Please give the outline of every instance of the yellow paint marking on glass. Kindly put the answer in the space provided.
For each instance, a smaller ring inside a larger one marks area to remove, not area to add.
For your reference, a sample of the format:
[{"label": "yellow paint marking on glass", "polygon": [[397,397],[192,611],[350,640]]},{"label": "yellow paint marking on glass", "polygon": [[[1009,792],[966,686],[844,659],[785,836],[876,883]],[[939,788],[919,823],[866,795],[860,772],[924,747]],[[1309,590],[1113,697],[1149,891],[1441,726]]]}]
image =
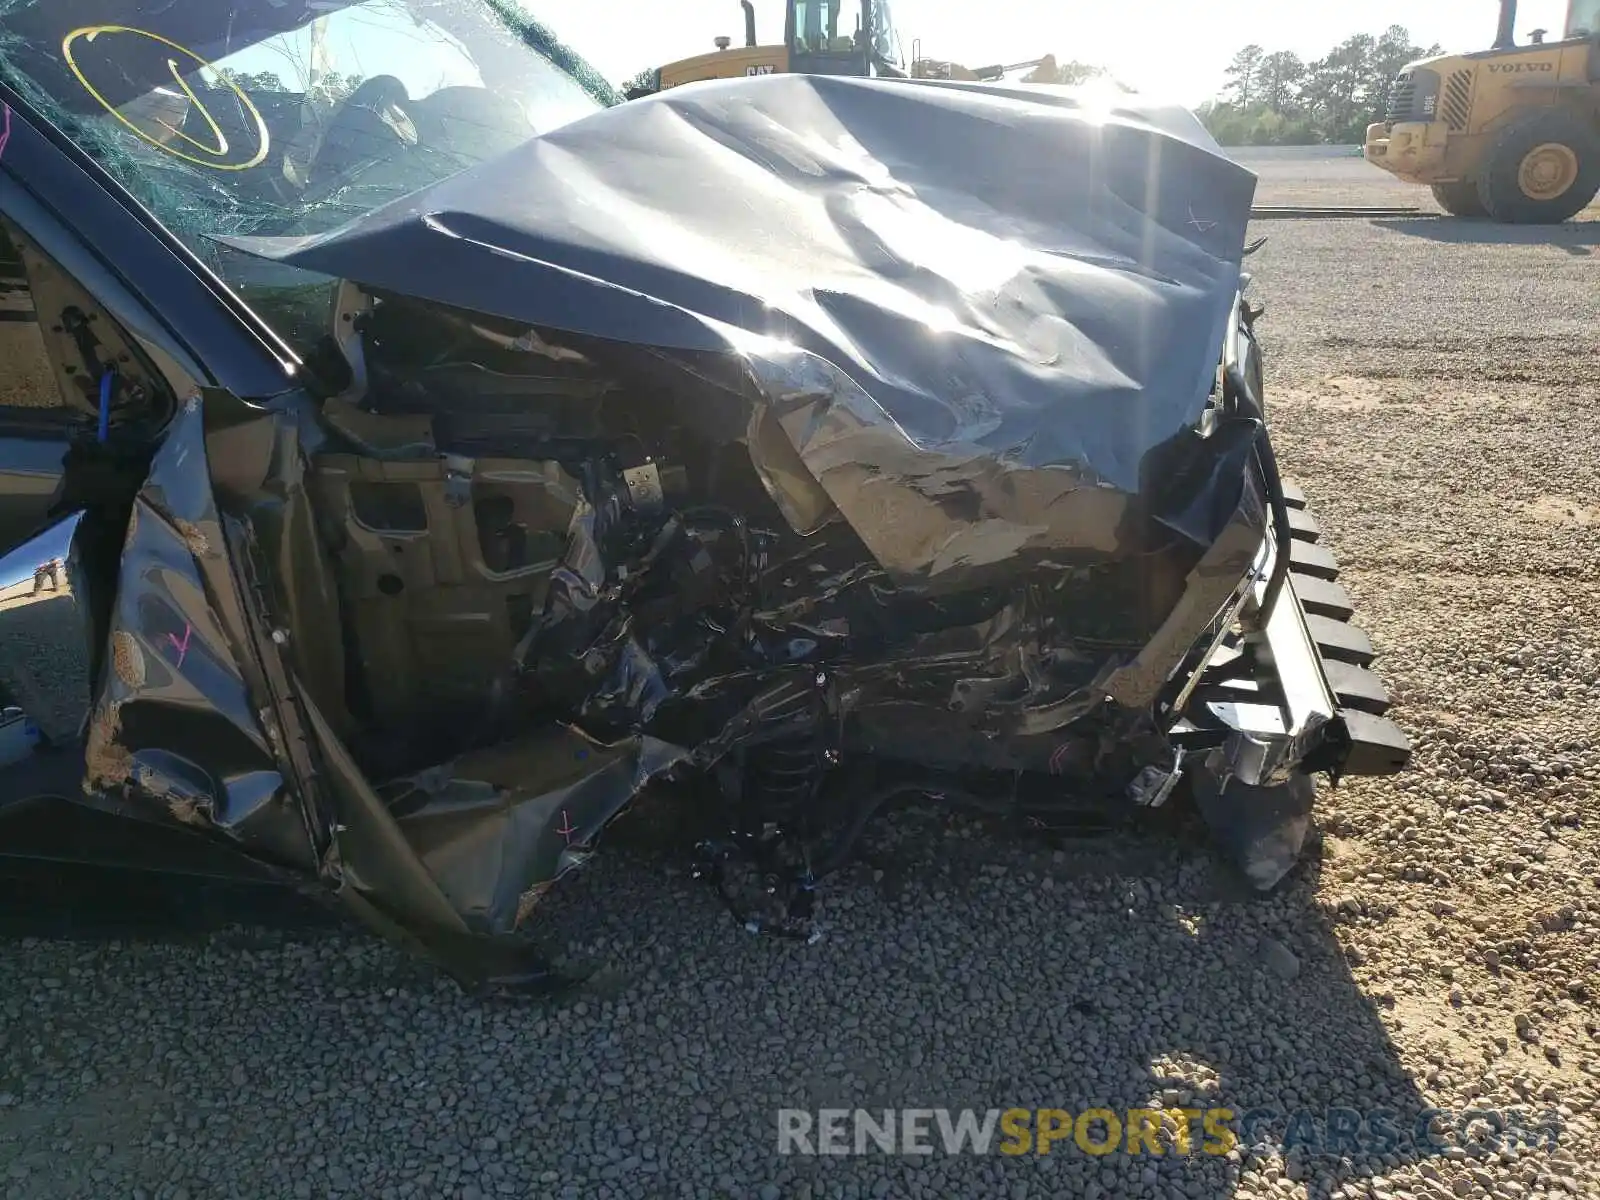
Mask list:
[{"label": "yellow paint marking on glass", "polygon": [[96,25],[77,29],[67,33],[62,42],[62,51],[68,67],[85,90],[115,118],[143,140],[161,150],[194,165],[222,171],[243,171],[259,165],[268,156],[269,132],[264,118],[246,93],[228,77],[218,72],[218,76],[239,101],[254,122],[259,139],[259,149],[248,161],[233,163],[224,161],[230,149],[227,139],[210,111],[180,74],[177,60],[169,56],[167,64],[175,80],[191,103],[195,105],[216,139],[214,149],[158,118],[158,123],[208,157],[199,157],[161,141],[129,119],[106,99],[87,77],[74,57],[74,46],[81,38],[90,42],[104,34],[129,34],[149,39],[169,48],[204,68],[215,70],[214,65],[188,48],[152,32],[122,25]]},{"label": "yellow paint marking on glass", "polygon": [[167,64],[174,80],[191,102],[196,106],[209,127],[217,143],[214,149],[205,145],[167,122],[158,118],[158,122],[165,128],[209,155],[223,157],[227,155],[229,148],[226,137],[207,108],[179,73],[176,61],[169,57]]}]

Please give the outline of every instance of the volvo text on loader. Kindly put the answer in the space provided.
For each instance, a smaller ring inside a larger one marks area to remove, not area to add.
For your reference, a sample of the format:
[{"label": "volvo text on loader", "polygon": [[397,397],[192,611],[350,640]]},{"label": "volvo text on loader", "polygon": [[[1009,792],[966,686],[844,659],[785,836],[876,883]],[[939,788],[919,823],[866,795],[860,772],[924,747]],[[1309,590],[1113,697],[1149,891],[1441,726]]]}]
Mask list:
[{"label": "volvo text on loader", "polygon": [[1525,46],[1515,43],[1516,0],[1502,0],[1498,36],[1491,50],[1429,59],[1406,66],[1392,87],[1385,121],[1368,126],[1365,159],[1405,180],[1430,186],[1440,205],[1452,215],[1523,224],[1556,224],[1581,212],[1600,192],[1600,0],[1571,0],[1561,39],[1548,42],[1540,29]]}]

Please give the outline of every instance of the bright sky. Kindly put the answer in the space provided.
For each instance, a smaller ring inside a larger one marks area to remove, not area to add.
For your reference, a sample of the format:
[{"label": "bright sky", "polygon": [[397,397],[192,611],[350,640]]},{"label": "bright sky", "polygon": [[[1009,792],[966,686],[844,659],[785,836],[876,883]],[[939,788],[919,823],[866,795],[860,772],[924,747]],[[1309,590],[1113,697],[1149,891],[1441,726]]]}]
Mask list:
[{"label": "bright sky", "polygon": [[[1497,0],[1346,0],[1324,5],[1282,0],[1123,0],[1094,4],[1076,0],[892,0],[894,20],[907,57],[919,38],[925,55],[975,66],[1032,59],[1045,53],[1104,66],[1125,82],[1156,97],[1193,105],[1214,95],[1224,83],[1223,70],[1236,50],[1249,42],[1314,58],[1353,33],[1379,33],[1392,23],[1406,26],[1419,46],[1440,42],[1447,51],[1485,49],[1492,43],[1498,16]],[[744,24],[737,0],[582,0],[520,0],[615,83],[643,68],[714,49],[713,38],[722,33],[741,44]],[[1568,0],[1521,0],[1517,40],[1540,27],[1559,35]],[[754,0],[761,43],[781,41],[782,0]]]}]

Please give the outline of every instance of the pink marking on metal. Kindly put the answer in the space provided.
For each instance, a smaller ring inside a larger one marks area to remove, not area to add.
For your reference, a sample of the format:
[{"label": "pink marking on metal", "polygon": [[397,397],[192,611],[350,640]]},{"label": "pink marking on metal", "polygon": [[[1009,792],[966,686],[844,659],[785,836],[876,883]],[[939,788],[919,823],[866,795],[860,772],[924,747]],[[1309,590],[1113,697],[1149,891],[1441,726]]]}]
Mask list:
[{"label": "pink marking on metal", "polygon": [[184,634],[181,641],[173,634],[167,635],[169,641],[178,651],[178,657],[175,665],[181,670],[192,635],[192,625],[186,623]]}]

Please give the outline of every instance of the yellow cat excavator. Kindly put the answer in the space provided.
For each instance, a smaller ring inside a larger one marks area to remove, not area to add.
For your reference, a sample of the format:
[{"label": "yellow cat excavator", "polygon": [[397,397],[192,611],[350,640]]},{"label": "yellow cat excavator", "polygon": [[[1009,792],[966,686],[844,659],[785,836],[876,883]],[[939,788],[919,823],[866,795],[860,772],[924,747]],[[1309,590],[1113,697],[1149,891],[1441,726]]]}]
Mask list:
[{"label": "yellow cat excavator", "polygon": [[[759,42],[753,0],[742,0],[745,46],[733,49],[731,37],[715,37],[716,51],[671,62],[649,72],[645,81],[625,91],[628,100],[699,80],[783,73],[799,73],[995,82],[1027,69],[1020,82],[1068,84],[1081,81],[1087,72],[1076,63],[1060,69],[1053,54],[1016,63],[969,68],[959,63],[923,57],[920,42],[915,43],[909,71],[904,69],[900,45],[890,17],[887,0],[786,0],[783,42],[764,46]],[[853,22],[849,33],[841,33],[841,25],[848,15]]]},{"label": "yellow cat excavator", "polygon": [[699,80],[784,73],[903,77],[900,48],[893,29],[888,0],[786,0],[783,42],[763,45],[758,41],[755,8],[751,0],[741,0],[744,16],[744,46],[734,49],[728,36],[716,37],[716,51],[671,62],[649,72],[649,81],[627,91],[629,99]]},{"label": "yellow cat excavator", "polygon": [[1516,0],[1501,0],[1499,34],[1490,50],[1423,60],[1405,67],[1390,91],[1386,120],[1368,127],[1364,149],[1365,159],[1407,181],[1430,186],[1439,204],[1454,216],[1491,218],[1503,223],[1556,224],[1577,215],[1600,194],[1600,0],[1571,0],[1560,40],[1547,41],[1543,30],[1534,31],[1528,44],[1515,43]]}]

